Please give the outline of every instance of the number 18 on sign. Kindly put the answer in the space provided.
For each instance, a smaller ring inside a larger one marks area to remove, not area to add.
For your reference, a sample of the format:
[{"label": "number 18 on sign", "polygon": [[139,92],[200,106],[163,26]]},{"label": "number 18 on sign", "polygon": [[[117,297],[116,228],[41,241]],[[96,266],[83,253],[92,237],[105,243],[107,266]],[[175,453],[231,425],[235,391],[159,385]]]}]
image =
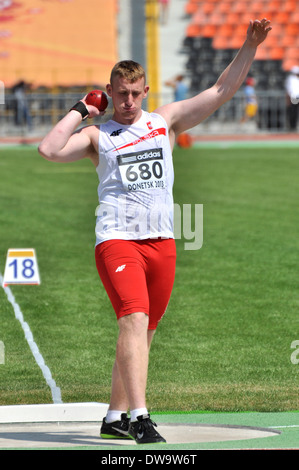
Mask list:
[{"label": "number 18 on sign", "polygon": [[3,281],[3,285],[4,287],[9,284],[28,285],[40,285],[40,279],[37,262],[36,254],[34,249],[9,249],[7,253],[6,263]]}]

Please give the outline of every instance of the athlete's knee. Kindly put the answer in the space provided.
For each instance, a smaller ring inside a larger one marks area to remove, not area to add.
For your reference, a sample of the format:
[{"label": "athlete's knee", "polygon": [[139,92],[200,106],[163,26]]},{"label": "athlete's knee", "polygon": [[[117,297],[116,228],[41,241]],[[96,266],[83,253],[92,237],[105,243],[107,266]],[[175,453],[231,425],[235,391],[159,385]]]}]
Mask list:
[{"label": "athlete's knee", "polygon": [[137,334],[135,335],[141,334],[148,331],[148,326],[149,318],[147,314],[143,312],[136,312],[134,313],[128,314],[121,317],[118,321],[119,328],[121,332],[126,331],[132,334]]}]

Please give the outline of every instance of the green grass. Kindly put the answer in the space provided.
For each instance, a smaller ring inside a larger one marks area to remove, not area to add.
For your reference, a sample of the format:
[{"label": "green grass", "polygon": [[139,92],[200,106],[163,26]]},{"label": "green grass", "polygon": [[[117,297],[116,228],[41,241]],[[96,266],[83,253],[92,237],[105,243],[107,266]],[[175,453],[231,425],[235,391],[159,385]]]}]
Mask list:
[{"label": "green grass", "polygon": [[[298,177],[299,167],[298,148],[210,149],[175,149],[175,202],[182,204],[204,204],[204,239],[202,249],[195,251],[184,251],[184,240],[177,240],[178,261],[174,291],[166,314],[155,336],[151,353],[148,386],[148,405],[151,410],[282,411],[298,409],[298,386],[299,366],[291,363],[291,342],[299,339],[298,238]],[[15,286],[11,288],[56,383],[61,389],[63,402],[109,401],[111,368],[113,364],[117,327],[114,313],[100,282],[94,263],[95,211],[97,204],[97,175],[88,160],[64,165],[47,162],[40,157],[35,148],[0,149],[0,201],[0,270],[3,275],[7,248],[36,248],[41,280],[41,286]],[[25,340],[24,335],[4,292],[0,288],[0,339],[5,345],[5,364],[0,366],[0,404],[51,403],[51,394]]]}]

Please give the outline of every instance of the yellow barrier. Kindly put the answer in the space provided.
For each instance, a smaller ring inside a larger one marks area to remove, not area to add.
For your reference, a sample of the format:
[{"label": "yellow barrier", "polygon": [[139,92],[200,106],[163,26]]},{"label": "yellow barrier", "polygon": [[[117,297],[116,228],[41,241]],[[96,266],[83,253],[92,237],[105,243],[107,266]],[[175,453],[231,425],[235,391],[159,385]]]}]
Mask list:
[{"label": "yellow barrier", "polygon": [[146,26],[146,50],[147,72],[147,80],[150,87],[150,91],[148,101],[148,111],[150,112],[160,106],[160,59],[159,48],[160,44],[159,37],[159,5],[158,0],[145,0]]}]

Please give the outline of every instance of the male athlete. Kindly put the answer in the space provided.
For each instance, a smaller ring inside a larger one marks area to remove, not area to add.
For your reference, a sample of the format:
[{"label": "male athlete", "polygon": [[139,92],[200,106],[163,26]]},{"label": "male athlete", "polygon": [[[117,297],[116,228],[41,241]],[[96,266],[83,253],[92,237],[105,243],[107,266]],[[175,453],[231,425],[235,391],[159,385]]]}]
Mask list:
[{"label": "male athlete", "polygon": [[[106,89],[113,102],[114,110],[112,119],[104,124],[87,126],[75,132],[83,119],[100,115],[98,109],[91,105],[87,105],[84,98],[72,108],[62,120],[48,133],[39,146],[39,152],[46,159],[59,162],[70,162],[89,157],[94,164],[100,180],[98,190],[100,204],[97,215],[95,256],[98,272],[116,313],[119,329],[119,335],[116,348],[116,358],[112,373],[112,385],[109,409],[101,427],[101,438],[133,438],[139,444],[166,441],[156,430],[146,407],[146,391],[149,351],[155,330],[166,309],[170,297],[174,279],[176,253],[173,232],[173,202],[172,195],[173,177],[172,150],[177,135],[199,124],[233,96],[245,80],[259,44],[263,42],[271,29],[270,21],[263,19],[250,22],[244,44],[232,62],[221,75],[214,86],[189,99],[168,104],[148,113],[142,110],[142,102],[149,92],[143,68],[133,61],[122,61],[114,66]],[[126,416],[129,408],[130,419]]]}]

